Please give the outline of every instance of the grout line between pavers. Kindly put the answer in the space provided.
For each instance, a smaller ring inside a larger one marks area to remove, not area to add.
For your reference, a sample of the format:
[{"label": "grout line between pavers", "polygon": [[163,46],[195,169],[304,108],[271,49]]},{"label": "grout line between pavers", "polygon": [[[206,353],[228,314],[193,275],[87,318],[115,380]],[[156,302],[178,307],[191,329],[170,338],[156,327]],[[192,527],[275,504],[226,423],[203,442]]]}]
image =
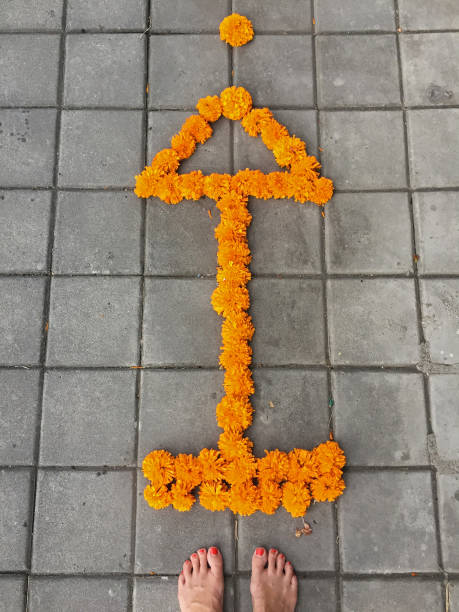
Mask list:
[{"label": "grout line between pavers", "polygon": [[[394,35],[397,31],[393,29],[388,29],[384,30],[343,30],[339,31],[325,30],[316,32],[315,35],[319,37],[326,36],[344,37],[353,36],[381,36]],[[101,35],[144,34],[145,30],[133,28],[117,29],[73,28],[66,31],[67,35]],[[189,31],[179,30],[168,30],[164,29],[160,30],[150,29],[148,35],[151,36],[218,36],[220,32],[216,29],[212,30]],[[24,29],[19,29],[4,30],[0,29],[0,35],[12,35],[59,34],[63,30],[57,29],[38,28]],[[297,36],[309,36],[313,34],[311,30],[286,31],[286,30],[265,29],[261,31],[257,29],[256,36],[284,36],[288,37]],[[399,33],[403,35],[418,34],[432,34],[459,33],[459,29],[453,29],[444,28],[442,29],[405,29]]]}]

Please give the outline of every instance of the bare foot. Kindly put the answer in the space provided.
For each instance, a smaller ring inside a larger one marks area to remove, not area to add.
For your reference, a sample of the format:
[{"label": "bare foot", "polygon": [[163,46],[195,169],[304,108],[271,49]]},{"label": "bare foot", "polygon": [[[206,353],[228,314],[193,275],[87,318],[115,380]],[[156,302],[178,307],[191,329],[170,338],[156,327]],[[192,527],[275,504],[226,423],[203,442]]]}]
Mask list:
[{"label": "bare foot", "polygon": [[290,562],[286,562],[285,556],[274,549],[269,550],[269,556],[264,548],[257,548],[252,559],[252,575],[250,587],[254,612],[294,612],[297,600],[298,582]]},{"label": "bare foot", "polygon": [[217,548],[211,547],[208,551],[204,548],[191,555],[191,560],[186,560],[178,580],[178,596],[181,612],[222,612],[222,606],[224,585],[223,570],[223,559]]}]

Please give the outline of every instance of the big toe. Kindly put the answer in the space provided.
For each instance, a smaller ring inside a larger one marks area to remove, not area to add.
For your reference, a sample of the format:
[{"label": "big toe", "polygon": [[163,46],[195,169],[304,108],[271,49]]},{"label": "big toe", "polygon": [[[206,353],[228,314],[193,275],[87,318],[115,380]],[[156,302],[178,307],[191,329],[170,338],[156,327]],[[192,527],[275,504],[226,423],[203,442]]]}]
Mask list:
[{"label": "big toe", "polygon": [[268,554],[264,548],[256,548],[252,557],[252,573],[255,575],[261,573],[265,567],[268,559]]},{"label": "big toe", "polygon": [[211,546],[208,551],[207,558],[212,574],[219,576],[223,574],[223,559],[221,554],[219,550],[215,546]]}]

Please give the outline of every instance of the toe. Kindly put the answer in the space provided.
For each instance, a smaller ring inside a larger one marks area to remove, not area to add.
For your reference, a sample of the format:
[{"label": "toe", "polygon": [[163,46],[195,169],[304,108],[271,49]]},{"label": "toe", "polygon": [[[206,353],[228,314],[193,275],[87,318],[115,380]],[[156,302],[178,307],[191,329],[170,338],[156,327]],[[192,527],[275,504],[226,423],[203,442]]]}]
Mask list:
[{"label": "toe", "polygon": [[179,576],[178,579],[179,588],[185,584],[185,577],[183,571],[182,571]]},{"label": "toe", "polygon": [[189,579],[191,578],[192,568],[192,564],[190,560],[188,559],[184,562],[183,567],[183,573],[185,580]]},{"label": "toe", "polygon": [[272,548],[269,552],[268,559],[268,571],[275,573],[276,569],[276,561],[278,556],[278,552],[277,550]]},{"label": "toe", "polygon": [[296,576],[297,575],[293,575],[291,579],[291,586],[292,588],[295,592],[296,594],[298,587],[298,580]]},{"label": "toe", "polygon": [[198,554],[195,552],[190,556],[193,570],[193,573],[198,573],[200,569],[200,563]]},{"label": "toe", "polygon": [[281,553],[277,556],[276,563],[276,573],[279,574],[279,575],[283,573],[286,560],[284,555]]},{"label": "toe", "polygon": [[204,571],[206,572],[208,568],[207,561],[207,550],[204,548],[202,548],[198,550],[198,554],[200,566],[200,571]]},{"label": "toe", "polygon": [[252,559],[252,572],[255,576],[255,574],[260,574],[264,570],[268,557],[266,550],[263,548],[257,548],[254,553]]},{"label": "toe", "polygon": [[294,572],[292,564],[288,561],[285,565],[285,575],[290,579],[294,576]]},{"label": "toe", "polygon": [[218,576],[222,575],[223,571],[223,560],[222,556],[220,552],[216,547],[213,546],[209,548],[207,555],[207,561],[210,566],[212,574]]}]

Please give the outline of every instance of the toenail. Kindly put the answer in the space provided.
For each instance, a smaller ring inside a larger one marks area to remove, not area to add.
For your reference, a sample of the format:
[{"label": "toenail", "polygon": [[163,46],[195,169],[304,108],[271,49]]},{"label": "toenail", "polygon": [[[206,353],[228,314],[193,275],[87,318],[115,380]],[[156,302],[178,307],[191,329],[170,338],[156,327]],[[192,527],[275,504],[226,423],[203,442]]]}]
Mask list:
[{"label": "toenail", "polygon": [[278,556],[281,558],[284,558],[284,555],[282,553]]},{"label": "toenail", "polygon": [[257,548],[256,551],[256,555],[259,556],[263,556],[264,553],[264,549],[262,548]]},{"label": "toenail", "polygon": [[270,552],[273,553],[277,553],[278,552],[277,549],[271,549]]},{"label": "toenail", "polygon": [[191,561],[187,559],[185,562],[186,565],[187,563],[187,565],[191,563]]},{"label": "toenail", "polygon": [[194,553],[190,556],[193,558],[197,558],[197,553]]},{"label": "toenail", "polygon": [[203,548],[200,548],[198,552],[202,554],[206,552],[207,551]]},{"label": "toenail", "polygon": [[218,551],[216,547],[211,547],[210,549],[210,553],[213,555],[217,555]]}]

